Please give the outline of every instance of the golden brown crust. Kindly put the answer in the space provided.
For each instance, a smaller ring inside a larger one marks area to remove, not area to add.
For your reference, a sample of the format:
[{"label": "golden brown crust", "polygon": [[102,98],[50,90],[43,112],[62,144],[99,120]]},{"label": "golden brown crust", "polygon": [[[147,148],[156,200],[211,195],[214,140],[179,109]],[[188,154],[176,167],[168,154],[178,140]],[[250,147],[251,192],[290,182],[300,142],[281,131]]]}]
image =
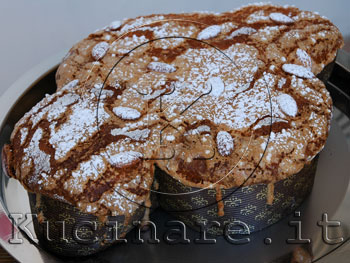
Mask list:
[{"label": "golden brown crust", "polygon": [[[224,188],[237,186],[248,180],[245,184],[273,183],[298,172],[323,148],[328,134],[331,116],[332,101],[322,82],[315,77],[335,57],[337,49],[342,46],[342,38],[338,30],[330,21],[311,12],[301,11],[297,8],[268,5],[252,5],[234,11],[220,14],[199,13],[156,15],[140,17],[111,25],[94,33],[74,46],[62,62],[56,74],[58,93],[45,98],[19,121],[11,135],[9,170],[27,188],[76,205],[86,212],[99,214],[118,213],[132,213],[135,209],[133,201],[140,204],[146,200],[153,178],[154,164],[187,185],[203,187],[217,184]],[[123,192],[131,201],[113,192],[116,188]]]},{"label": "golden brown crust", "polygon": [[[284,57],[289,63],[304,64],[295,57],[296,48],[304,49],[312,60],[312,72],[317,75],[324,67],[334,59],[337,50],[343,46],[343,39],[338,29],[327,19],[315,13],[307,11],[302,11],[294,7],[285,7],[266,4],[268,5],[250,5],[233,11],[220,14],[199,13],[170,14],[145,16],[124,20],[120,27],[112,30],[108,27],[91,34],[87,38],[73,46],[63,61],[57,72],[56,78],[58,90],[72,80],[77,79],[85,82],[89,75],[93,76],[92,81],[96,82],[98,77],[105,78],[108,71],[122,55],[136,46],[146,41],[164,36],[181,36],[197,38],[199,32],[209,26],[214,25],[223,25],[220,35],[213,39],[208,39],[208,42],[223,50],[236,43],[243,43],[255,47],[261,54],[260,59],[269,64],[280,64]],[[185,51],[189,47],[173,49],[163,52],[159,47],[161,42],[155,41],[153,47],[147,48],[146,55],[154,54],[169,62]],[[95,45],[104,42],[117,47],[107,51],[106,56],[98,60],[103,64],[93,68],[94,59],[92,55],[92,50]],[[296,21],[291,24],[287,24],[271,20],[269,14],[277,12],[291,17]],[[162,25],[162,32],[156,30],[142,29],[149,26],[154,27]],[[131,39],[133,36],[138,37],[126,43],[119,40]],[[249,29],[261,32],[257,33],[249,34]],[[235,32],[235,38],[225,39]],[[94,69],[92,73],[87,73],[90,69]],[[280,68],[276,68],[277,72],[281,73]],[[165,28],[164,23],[170,23]],[[274,31],[275,26],[280,27]],[[272,34],[268,34],[268,28]],[[238,31],[243,28],[247,30]],[[115,57],[111,59],[113,53]]]},{"label": "golden brown crust", "polygon": [[[104,111],[102,100],[100,104],[100,122],[101,126],[97,126],[95,117],[97,97],[93,92],[83,92],[78,88],[73,88],[69,90],[62,90],[46,97],[29,111],[17,124],[11,138],[12,144],[4,148],[8,174],[21,181],[25,188],[32,192],[43,194],[79,207],[82,211],[99,215],[125,215],[132,214],[146,199],[153,180],[153,166],[142,161],[142,138],[133,138],[134,142],[140,142],[138,146],[121,146],[128,143],[131,139],[125,135],[111,135],[110,131],[116,127],[117,123],[111,115]],[[110,93],[110,99],[114,97],[114,93]]]}]

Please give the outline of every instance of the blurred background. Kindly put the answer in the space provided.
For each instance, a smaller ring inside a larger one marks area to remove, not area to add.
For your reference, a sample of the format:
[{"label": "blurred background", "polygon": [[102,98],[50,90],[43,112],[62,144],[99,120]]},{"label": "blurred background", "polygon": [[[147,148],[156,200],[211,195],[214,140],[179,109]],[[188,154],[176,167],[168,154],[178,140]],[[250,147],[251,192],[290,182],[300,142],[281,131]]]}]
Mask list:
[{"label": "blurred background", "polygon": [[[239,0],[154,0],[150,1],[146,0],[42,0],[1,0],[0,11],[0,34],[1,38],[0,45],[0,96],[18,78],[25,72],[45,59],[63,50],[67,50],[75,43],[86,36],[91,32],[108,24],[114,20],[120,20],[126,17],[133,17],[146,14],[204,10],[221,12],[231,10],[240,6],[255,1]],[[347,40],[346,50],[350,51],[350,23],[349,18],[350,0],[309,0],[297,1],[277,0],[270,2],[278,4],[292,4],[302,9],[316,11],[330,19],[340,30]]]}]

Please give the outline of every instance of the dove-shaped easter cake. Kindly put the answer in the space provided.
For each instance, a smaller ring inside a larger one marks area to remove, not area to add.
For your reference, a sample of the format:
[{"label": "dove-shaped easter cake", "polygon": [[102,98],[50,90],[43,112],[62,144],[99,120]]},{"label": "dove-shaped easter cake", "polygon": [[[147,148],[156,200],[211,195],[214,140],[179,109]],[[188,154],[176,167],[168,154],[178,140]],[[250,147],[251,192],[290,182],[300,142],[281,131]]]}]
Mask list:
[{"label": "dove-shaped easter cake", "polygon": [[[226,218],[220,222],[254,213],[253,220],[246,223],[255,231],[280,219],[288,209],[295,208],[309,192],[312,182],[300,190],[290,190],[303,183],[299,179],[313,179],[316,157],[325,145],[329,130],[332,113],[332,100],[324,85],[316,76],[335,58],[337,50],[343,46],[343,39],[338,29],[326,18],[310,11],[302,11],[295,7],[266,4],[253,4],[229,12],[219,13],[202,12],[145,16],[117,21],[93,33],[73,46],[61,63],[56,74],[57,92],[44,98],[17,123],[11,135],[11,141],[4,150],[8,174],[20,181],[27,190],[67,204],[84,213],[103,218],[110,216],[123,216],[128,219],[123,224],[130,224],[140,207],[149,207],[151,192],[157,192],[162,208],[174,211],[187,209],[185,214],[173,213],[188,224],[206,214],[211,214],[213,219]],[[234,204],[231,190],[241,188],[241,192],[259,198],[260,205],[245,202],[244,196]],[[212,205],[203,213],[194,215],[191,210]],[[270,223],[254,227],[254,219]],[[271,213],[262,213],[260,209],[270,209]]]}]

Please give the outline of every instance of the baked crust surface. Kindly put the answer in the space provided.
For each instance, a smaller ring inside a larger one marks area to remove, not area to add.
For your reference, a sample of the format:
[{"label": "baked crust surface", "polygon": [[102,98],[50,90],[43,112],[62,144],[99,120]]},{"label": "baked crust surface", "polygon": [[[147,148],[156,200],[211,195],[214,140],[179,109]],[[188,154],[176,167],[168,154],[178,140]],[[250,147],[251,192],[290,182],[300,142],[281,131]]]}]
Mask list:
[{"label": "baked crust surface", "polygon": [[322,150],[328,135],[332,111],[332,101],[323,83],[315,76],[335,58],[336,52],[344,43],[338,30],[329,20],[314,13],[295,8],[270,5],[250,5],[233,11],[219,14],[201,13],[154,15],[114,22],[106,28],[97,31],[73,46],[59,67],[56,76],[58,91],[42,100],[17,123],[11,137],[11,144],[6,147],[9,174],[21,181],[27,189],[73,204],[85,212],[101,215],[114,214],[131,214],[148,198],[153,179],[154,164],[186,185],[203,187],[217,184],[225,188],[262,183],[272,183],[297,173]]}]

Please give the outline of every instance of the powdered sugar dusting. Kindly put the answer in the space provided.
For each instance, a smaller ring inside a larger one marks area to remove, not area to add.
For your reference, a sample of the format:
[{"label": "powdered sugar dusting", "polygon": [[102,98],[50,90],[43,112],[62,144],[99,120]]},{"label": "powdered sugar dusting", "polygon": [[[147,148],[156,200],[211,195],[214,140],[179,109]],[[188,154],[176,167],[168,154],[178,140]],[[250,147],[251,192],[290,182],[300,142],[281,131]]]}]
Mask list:
[{"label": "powdered sugar dusting", "polygon": [[[249,135],[253,135],[253,144],[249,144],[249,152],[245,164],[239,165],[239,169],[246,168],[262,155],[268,140],[266,125],[275,124],[270,135],[271,143],[255,180],[275,180],[276,176],[267,167],[272,164],[278,164],[279,179],[299,171],[290,170],[303,164],[308,154],[305,149],[311,141],[317,142],[326,137],[331,104],[328,93],[317,78],[303,80],[300,75],[308,77],[311,70],[311,61],[299,40],[309,42],[308,32],[316,32],[311,35],[322,49],[328,44],[338,46],[331,41],[326,42],[325,37],[337,37],[337,32],[321,29],[331,25],[316,17],[317,23],[310,19],[305,19],[293,28],[288,27],[290,17],[298,13],[297,9],[285,10],[281,7],[253,8],[230,14],[210,15],[207,22],[218,25],[202,27],[199,23],[178,21],[190,15],[166,15],[164,19],[154,16],[112,22],[108,27],[77,44],[76,49],[63,63],[58,76],[59,86],[67,84],[60,93],[48,97],[25,116],[18,126],[13,139],[34,151],[34,155],[27,151],[24,155],[27,160],[18,160],[23,178],[33,179],[40,187],[47,186],[45,190],[53,190],[57,181],[64,183],[63,196],[75,201],[80,210],[98,214],[106,212],[128,216],[144,201],[153,179],[151,164],[156,164],[176,173],[171,176],[183,176],[176,172],[179,157],[188,163],[202,153],[207,157],[217,149],[216,158],[207,161],[209,171],[224,159],[225,164],[232,164],[248,144]],[[44,143],[51,147],[47,155],[49,161],[43,159],[43,163],[52,164],[51,174],[44,171],[42,175],[34,174],[35,158],[40,149],[33,148],[29,133],[41,147],[41,158],[46,158]],[[141,163],[140,159],[158,157],[159,136],[176,150],[174,158],[166,163],[160,160]],[[114,184],[100,190],[99,200],[89,197],[81,199],[79,193],[85,190],[84,194],[94,190],[91,184],[107,181],[111,178]],[[187,38],[222,40],[223,53],[205,45],[192,45]],[[103,90],[101,82],[116,59],[129,52],[123,61],[124,65],[112,71]],[[294,98],[304,97],[310,106],[301,112]],[[316,72],[327,59],[323,57],[320,62],[314,61],[312,67]],[[65,169],[69,157],[77,166],[71,170]],[[125,170],[119,170],[114,168],[129,166],[127,176],[117,177]],[[288,19],[278,14],[269,16],[270,10],[280,10]],[[223,170],[219,167],[209,177],[213,179]],[[102,44],[95,56],[94,62],[91,57],[93,50]],[[159,132],[168,121],[169,125],[161,137]],[[295,63],[284,66],[290,73],[281,72],[283,63]],[[78,82],[75,77],[84,82],[81,89],[76,89]],[[132,192],[142,186],[146,190],[136,194]],[[320,149],[316,146],[309,149],[315,153]],[[162,39],[145,43],[151,35],[153,40]],[[203,22],[206,15],[199,15]],[[34,134],[41,127],[41,134]],[[300,70],[297,65],[309,71]],[[166,57],[168,52],[172,52],[170,57]],[[229,157],[220,159],[219,155]],[[105,47],[100,41],[106,41]],[[203,185],[207,179],[203,176]]]},{"label": "powdered sugar dusting", "polygon": [[121,168],[123,167],[131,164],[139,159],[140,159],[143,157],[142,153],[133,151],[127,151],[125,152],[118,153],[114,155],[112,155],[110,156],[110,160],[115,167]]},{"label": "powdered sugar dusting", "polygon": [[258,129],[264,126],[269,126],[274,123],[281,122],[288,123],[288,121],[280,118],[274,117],[270,118],[272,117],[267,117],[261,120],[254,126],[254,130]]},{"label": "powdered sugar dusting", "polygon": [[128,36],[121,39],[112,43],[111,45],[111,49],[114,53],[115,52],[122,54],[125,54],[129,52],[134,48],[146,42],[148,39],[143,35],[139,36],[133,35],[130,37]]},{"label": "powdered sugar dusting", "polygon": [[210,95],[217,97],[218,97],[223,93],[225,88],[222,79],[219,77],[213,77],[208,80],[207,85],[212,88],[211,89]]},{"label": "powdered sugar dusting", "polygon": [[232,38],[242,35],[250,35],[256,32],[257,31],[253,28],[249,27],[242,27],[232,32],[228,38]]},{"label": "powdered sugar dusting", "polygon": [[160,15],[161,16],[155,16],[147,18],[143,17],[140,17],[134,20],[130,23],[124,24],[121,30],[121,33],[129,32],[130,31],[145,25],[150,24],[155,21],[162,20],[164,19],[164,16]]},{"label": "powdered sugar dusting", "polygon": [[246,21],[251,24],[254,23],[262,21],[266,21],[269,20],[269,17],[265,15],[263,10],[258,10],[260,11],[257,11],[253,13],[248,16]]},{"label": "powdered sugar dusting", "polygon": [[47,173],[49,173],[51,169],[50,164],[50,155],[49,155],[41,150],[39,146],[40,142],[41,138],[42,140],[43,130],[39,127],[35,132],[27,148],[24,149],[24,153],[28,153],[24,155],[23,162],[24,163],[28,163],[29,159],[30,158],[31,158],[34,164],[35,178],[37,178],[37,180],[40,180],[40,177],[47,175]]},{"label": "powdered sugar dusting", "polygon": [[68,83],[64,86],[63,85],[62,90],[68,90],[72,89],[78,85],[79,84],[79,80],[78,79],[74,79],[76,80],[73,80]]},{"label": "powdered sugar dusting", "polygon": [[[55,149],[55,160],[65,157],[66,154],[80,142],[86,141],[94,133],[98,131],[98,128],[96,124],[96,111],[98,108],[99,117],[99,123],[102,125],[110,116],[105,112],[104,105],[101,101],[98,106],[99,107],[93,106],[94,102],[95,94],[87,93],[88,96],[80,98],[79,102],[71,106],[71,113],[66,121],[62,124],[58,130],[55,129],[55,121],[52,121],[50,125],[50,137],[49,141]],[[51,104],[51,108],[57,110],[57,105]]]},{"label": "powdered sugar dusting", "polygon": [[53,104],[52,106],[47,108],[48,109],[47,116],[48,121],[52,121],[55,119],[59,118],[61,114],[63,114],[66,110],[68,105],[70,105],[78,101],[80,97],[76,94],[72,93],[68,93],[63,96],[58,98]]},{"label": "powdered sugar dusting", "polygon": [[294,20],[291,18],[281,13],[271,13],[269,16],[272,21],[279,23],[289,24],[294,23]]},{"label": "powdered sugar dusting", "polygon": [[114,21],[110,24],[108,28],[111,30],[116,30],[122,25],[121,21],[115,20],[117,21]]},{"label": "powdered sugar dusting", "polygon": [[102,100],[106,99],[105,98],[113,96],[114,92],[112,90],[102,89],[103,88],[103,84],[101,83],[97,83],[99,84],[94,84],[94,87],[90,89],[90,92],[94,94],[95,96],[100,98]]},{"label": "powdered sugar dusting", "polygon": [[306,66],[306,68],[311,70],[312,62],[311,58],[306,51],[302,50],[303,49],[298,48],[296,52],[297,57],[298,59],[305,68]]},{"label": "powdered sugar dusting", "polygon": [[151,100],[156,98],[160,96],[167,91],[165,90],[167,89],[158,89],[160,90],[156,90],[151,94],[144,95],[142,98],[144,100]]},{"label": "powdered sugar dusting", "polygon": [[117,215],[123,215],[123,216],[128,213],[131,214],[136,210],[139,208],[138,202],[140,204],[143,200],[135,194],[128,191],[124,188],[126,187],[121,184],[117,184],[114,188],[112,192],[108,192],[104,193],[99,201],[99,203],[106,207],[112,211],[112,215],[116,216]]},{"label": "powdered sugar dusting", "polygon": [[90,180],[94,181],[97,180],[104,171],[106,167],[104,159],[100,156],[96,155],[92,155],[89,160],[84,162],[80,163],[77,169],[72,172],[72,175],[70,179],[64,183],[64,187],[65,189],[70,191],[71,194],[78,193],[82,193],[84,189],[84,185]]},{"label": "powdered sugar dusting", "polygon": [[313,78],[314,78],[314,74],[308,69],[302,66],[294,64],[284,64],[282,67],[283,70],[287,73],[295,75],[299,77],[308,79]]},{"label": "powdered sugar dusting", "polygon": [[278,84],[277,88],[278,86],[278,89],[282,89],[285,83],[286,83],[286,79],[285,78],[281,78],[280,80],[279,78]]},{"label": "powdered sugar dusting", "polygon": [[24,143],[26,138],[27,138],[28,132],[28,128],[24,127],[19,131],[21,132],[21,136],[20,145],[24,145],[22,144]]},{"label": "powdered sugar dusting", "polygon": [[296,102],[293,98],[293,97],[287,94],[280,94],[276,99],[279,106],[282,111],[289,116],[295,117],[297,113],[298,109]]},{"label": "powdered sugar dusting", "polygon": [[176,68],[172,65],[166,63],[160,62],[152,62],[148,64],[147,68],[151,70],[156,72],[167,73],[171,73],[176,71]]},{"label": "powdered sugar dusting", "polygon": [[184,135],[198,135],[204,132],[210,132],[211,130],[209,126],[205,125],[201,125],[197,127],[198,128],[192,129],[187,131]]},{"label": "powdered sugar dusting", "polygon": [[122,135],[126,136],[134,140],[139,141],[144,141],[148,138],[150,131],[149,129],[136,130],[132,131],[124,131],[124,129],[117,128],[112,130],[111,133],[113,136]]},{"label": "powdered sugar dusting", "polygon": [[216,138],[217,146],[218,151],[220,155],[224,156],[228,156],[233,152],[234,146],[234,142],[232,137],[228,132],[224,131],[219,131]]},{"label": "powdered sugar dusting", "polygon": [[67,106],[74,103],[74,102],[78,101],[79,97],[77,94],[71,93],[69,93],[62,96],[57,96],[57,100],[50,105],[48,105],[44,106],[37,114],[33,115],[31,119],[32,123],[32,127],[33,127],[39,123],[41,119],[47,115],[47,120],[52,121],[56,118],[57,118],[66,111]]},{"label": "powdered sugar dusting", "polygon": [[99,60],[103,58],[107,52],[109,48],[109,44],[106,42],[100,42],[93,47],[92,52],[92,56],[95,60]]},{"label": "powdered sugar dusting", "polygon": [[201,40],[205,40],[216,37],[221,31],[221,26],[217,25],[213,25],[208,27],[203,30],[198,34],[197,39]]},{"label": "powdered sugar dusting", "polygon": [[120,106],[113,108],[113,112],[120,118],[126,120],[135,120],[139,118],[140,118],[141,114],[138,110],[132,108]]}]

